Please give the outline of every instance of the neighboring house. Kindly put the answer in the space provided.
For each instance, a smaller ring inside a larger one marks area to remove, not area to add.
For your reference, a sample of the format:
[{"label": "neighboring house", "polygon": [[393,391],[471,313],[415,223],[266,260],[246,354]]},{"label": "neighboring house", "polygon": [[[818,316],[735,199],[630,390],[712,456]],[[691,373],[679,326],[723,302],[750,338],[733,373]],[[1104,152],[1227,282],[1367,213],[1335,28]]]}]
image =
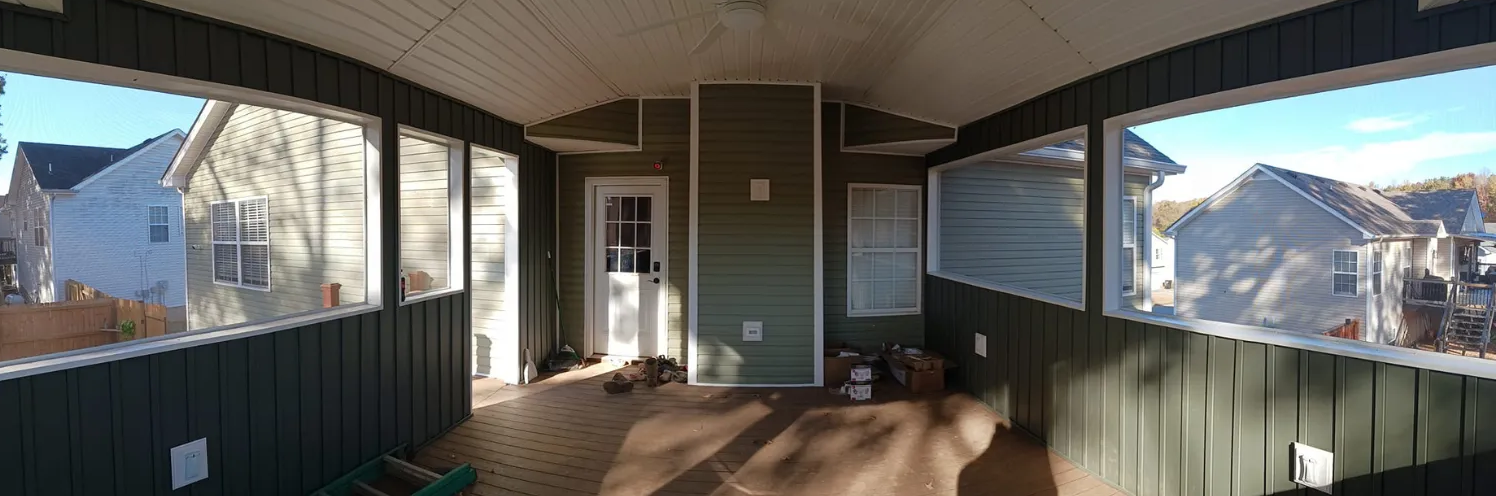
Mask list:
[{"label": "neighboring house", "polygon": [[1454,234],[1483,232],[1482,215],[1474,191],[1387,192],[1258,163],[1172,225],[1166,233],[1176,240],[1176,312],[1179,316],[1316,333],[1327,331],[1352,318],[1364,324],[1362,336],[1368,341],[1389,342],[1402,324],[1402,281],[1428,275],[1449,279],[1462,272]]},{"label": "neighboring house", "polygon": [[65,300],[64,285],[71,278],[117,297],[141,300],[176,308],[185,305],[184,269],[180,219],[181,195],[156,181],[186,136],[179,130],[172,130],[127,149],[26,142],[18,143],[6,205],[12,223],[20,223],[17,244],[17,279],[22,292],[30,302],[49,302]]},{"label": "neighboring house", "polygon": [[[1003,158],[942,172],[942,234],[966,241],[942,245],[941,270],[1006,286],[1053,296],[1074,303],[1082,300],[1084,206],[1083,171],[1086,150],[1084,140],[1072,140]],[[1152,223],[1152,193],[1166,176],[1183,173],[1185,169],[1130,130],[1124,133],[1123,255],[1134,262],[1121,279],[1126,306],[1151,309],[1150,237],[1144,234]]]},{"label": "neighboring house", "polygon": [[365,294],[363,224],[364,187],[363,130],[359,125],[287,111],[208,100],[166,173],[158,176],[162,184],[182,191],[187,253],[188,327],[196,329],[255,321],[323,308],[322,284],[340,283],[339,299],[343,302],[363,302]]},{"label": "neighboring house", "polygon": [[1174,248],[1172,239],[1155,233],[1151,233],[1152,245],[1149,265],[1151,270],[1151,285],[1153,289],[1172,289],[1174,276]]},{"label": "neighboring house", "polygon": [[16,254],[15,256],[16,245],[15,238],[17,234],[16,229],[11,221],[11,217],[6,206],[7,195],[0,195],[0,296],[3,296],[5,288],[14,284]]}]

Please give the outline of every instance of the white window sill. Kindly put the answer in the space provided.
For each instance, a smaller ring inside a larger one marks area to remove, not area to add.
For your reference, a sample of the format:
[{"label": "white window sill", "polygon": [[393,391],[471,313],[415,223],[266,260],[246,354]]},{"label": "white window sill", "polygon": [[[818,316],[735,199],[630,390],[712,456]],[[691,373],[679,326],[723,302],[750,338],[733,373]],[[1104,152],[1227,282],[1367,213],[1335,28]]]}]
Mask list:
[{"label": "white window sill", "polygon": [[416,293],[408,294],[403,302],[399,304],[403,307],[415,303],[461,293],[463,292],[463,288],[443,288],[445,289],[431,290]]},{"label": "white window sill", "polygon": [[923,312],[918,308],[910,308],[906,309],[873,310],[861,311],[849,311],[846,316],[850,318],[871,317],[908,316],[913,315],[919,315]]},{"label": "white window sill", "polygon": [[1077,310],[1085,310],[1084,302],[1072,300],[1049,294],[1015,286],[997,283],[963,275],[942,271],[928,272],[929,275],[990,290],[1041,301]]},{"label": "white window sill", "polygon": [[249,285],[231,283],[223,282],[215,280],[213,281],[215,285],[238,289],[242,289],[263,292],[271,292],[270,287],[264,287]]},{"label": "white window sill", "polygon": [[1128,309],[1116,309],[1103,312],[1106,316],[1159,325],[1227,338],[1288,347],[1435,371],[1496,380],[1496,361],[1419,350],[1293,331],[1163,315]]},{"label": "white window sill", "polygon": [[380,305],[366,304],[352,304],[329,309],[321,309],[262,322],[219,327],[124,342],[61,353],[17,360],[0,366],[0,381],[7,380],[170,351],[255,336],[344,318],[381,310]]}]

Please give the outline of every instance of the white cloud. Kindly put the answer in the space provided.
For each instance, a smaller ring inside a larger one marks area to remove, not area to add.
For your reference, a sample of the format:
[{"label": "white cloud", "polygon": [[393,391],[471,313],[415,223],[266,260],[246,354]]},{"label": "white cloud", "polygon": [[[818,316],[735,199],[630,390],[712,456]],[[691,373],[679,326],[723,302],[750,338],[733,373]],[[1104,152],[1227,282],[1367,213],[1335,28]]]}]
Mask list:
[{"label": "white cloud", "polygon": [[1397,114],[1397,115],[1370,117],[1354,120],[1346,125],[1346,129],[1361,133],[1376,133],[1405,128],[1427,119],[1428,115],[1419,115]]},{"label": "white cloud", "polygon": [[1373,181],[1385,185],[1396,179],[1409,177],[1414,168],[1428,161],[1496,151],[1496,132],[1476,132],[1456,133],[1436,132],[1406,140],[1367,143],[1352,147],[1338,145],[1292,153],[1257,156],[1223,156],[1191,157],[1181,162],[1190,167],[1183,175],[1170,177],[1156,195],[1158,199],[1180,200],[1208,196],[1231,181],[1254,163],[1263,163],[1361,185]]}]

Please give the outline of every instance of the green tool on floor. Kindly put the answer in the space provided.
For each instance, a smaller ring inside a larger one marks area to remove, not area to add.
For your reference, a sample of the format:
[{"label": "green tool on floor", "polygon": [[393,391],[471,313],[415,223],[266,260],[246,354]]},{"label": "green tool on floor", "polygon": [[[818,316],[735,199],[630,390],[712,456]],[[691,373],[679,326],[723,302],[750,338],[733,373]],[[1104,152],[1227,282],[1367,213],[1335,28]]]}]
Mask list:
[{"label": "green tool on floor", "polygon": [[455,495],[476,481],[476,470],[464,463],[450,470],[445,474],[439,474],[412,464],[395,456],[406,449],[403,445],[385,454],[369,461],[320,490],[313,492],[313,496],[446,496]]}]

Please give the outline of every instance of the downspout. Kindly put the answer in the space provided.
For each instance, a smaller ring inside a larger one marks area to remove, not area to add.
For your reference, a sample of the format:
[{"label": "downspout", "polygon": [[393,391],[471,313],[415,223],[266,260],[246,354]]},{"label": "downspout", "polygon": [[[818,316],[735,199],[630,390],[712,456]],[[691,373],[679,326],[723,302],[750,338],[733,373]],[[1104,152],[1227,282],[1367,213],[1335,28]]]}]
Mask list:
[{"label": "downspout", "polygon": [[[1142,298],[1141,309],[1146,312],[1151,312],[1153,307],[1152,296],[1153,285],[1151,280],[1153,251],[1152,240],[1154,236],[1152,229],[1153,221],[1152,195],[1154,190],[1163,185],[1166,175],[1163,171],[1157,171],[1155,180],[1144,188],[1143,201],[1145,203],[1144,214],[1145,235],[1142,244],[1146,270],[1142,271],[1140,286]],[[1133,264],[1137,263],[1134,259]]]}]

